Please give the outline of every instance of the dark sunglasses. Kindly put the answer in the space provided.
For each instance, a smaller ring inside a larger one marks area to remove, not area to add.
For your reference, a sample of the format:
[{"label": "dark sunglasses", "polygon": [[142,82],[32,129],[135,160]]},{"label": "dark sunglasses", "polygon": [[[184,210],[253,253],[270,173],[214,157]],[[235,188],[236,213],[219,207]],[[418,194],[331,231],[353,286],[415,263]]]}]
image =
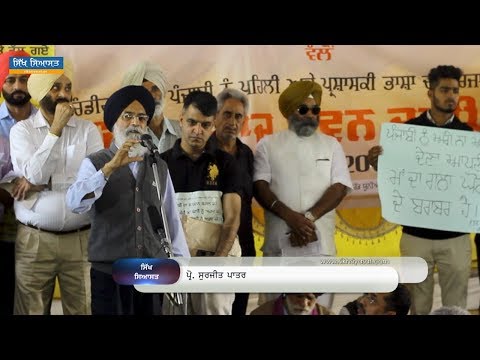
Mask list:
[{"label": "dark sunglasses", "polygon": [[311,107],[306,106],[308,105],[302,104],[297,109],[297,110],[300,115],[304,115],[307,114],[307,113],[310,109],[313,115],[317,115],[320,113],[321,109],[319,105],[315,105]]}]

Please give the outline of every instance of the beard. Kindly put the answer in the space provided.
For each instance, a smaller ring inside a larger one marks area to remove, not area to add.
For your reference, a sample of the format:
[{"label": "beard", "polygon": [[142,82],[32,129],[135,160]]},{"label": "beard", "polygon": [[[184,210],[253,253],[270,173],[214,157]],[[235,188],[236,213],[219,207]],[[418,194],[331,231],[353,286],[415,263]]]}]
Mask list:
[{"label": "beard", "polygon": [[153,117],[155,117],[159,116],[163,114],[164,106],[164,101],[162,100],[156,100],[155,103],[155,109]]},{"label": "beard", "polygon": [[[119,150],[125,141],[130,140],[128,139],[140,140],[142,135],[147,133],[147,131],[137,126],[130,126],[123,130],[115,124],[113,130],[114,140],[116,145]],[[141,143],[138,143],[133,145],[130,149],[129,153],[129,157],[139,157],[143,156],[148,152],[147,148],[142,146]]]},{"label": "beard", "polygon": [[314,134],[318,128],[319,122],[318,116],[314,117],[315,118],[309,117],[300,117],[294,113],[288,117],[289,125],[289,129],[293,130],[298,136],[304,137],[308,137]]},{"label": "beard", "polygon": [[453,113],[455,110],[458,104],[453,102],[449,104],[444,107],[441,106],[440,101],[439,99],[434,96],[433,97],[433,102],[432,106],[437,110],[444,113],[449,114]]},{"label": "beard", "polygon": [[65,102],[69,102],[69,100],[65,98],[58,98],[54,101],[50,95],[46,95],[39,103],[41,107],[49,113],[51,114],[55,114],[56,105],[59,103]]},{"label": "beard", "polygon": [[312,306],[310,306],[302,307],[295,304],[294,302],[290,301],[288,295],[285,299],[285,306],[289,315],[311,315],[315,306],[316,302],[313,302]]},{"label": "beard", "polygon": [[[6,91],[2,89],[2,95],[7,103],[14,106],[22,106],[26,104],[30,101],[31,97],[29,93],[19,90],[14,91],[10,94],[6,92]],[[21,98],[16,98],[15,95],[17,95],[20,94],[25,95]]]}]

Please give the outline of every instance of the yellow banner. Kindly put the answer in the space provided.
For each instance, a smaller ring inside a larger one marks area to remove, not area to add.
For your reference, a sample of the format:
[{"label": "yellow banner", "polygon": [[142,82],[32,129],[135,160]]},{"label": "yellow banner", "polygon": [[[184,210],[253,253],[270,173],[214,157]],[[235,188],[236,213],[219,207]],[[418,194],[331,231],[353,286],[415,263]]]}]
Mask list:
[{"label": "yellow banner", "polygon": [[[320,130],[337,138],[345,151],[355,190],[341,205],[338,210],[336,239],[339,255],[371,255],[398,256],[398,240],[402,230],[395,224],[390,224],[381,218],[376,181],[376,173],[370,169],[366,155],[369,148],[378,144],[381,122],[403,122],[418,115],[431,105],[427,96],[428,84],[427,76],[430,69],[441,64],[450,64],[463,68],[464,74],[460,82],[461,94],[457,115],[475,129],[479,129],[477,100],[480,96],[479,46],[454,45],[436,46],[410,45],[395,46],[367,45],[260,45],[118,45],[58,45],[52,55],[69,57],[75,66],[73,85],[76,115],[95,122],[103,132],[106,146],[110,143],[111,135],[103,124],[103,109],[108,96],[120,87],[122,76],[131,65],[143,60],[153,61],[164,68],[170,82],[166,99],[165,115],[177,120],[185,97],[192,90],[205,90],[215,95],[226,87],[236,88],[248,95],[250,102],[250,113],[241,132],[241,139],[254,150],[257,143],[263,136],[285,129],[287,125],[278,108],[278,95],[293,81],[316,81],[322,85],[324,91],[321,105]],[[257,246],[261,245],[263,231],[263,210],[255,203],[254,210]]]},{"label": "yellow banner", "polygon": [[65,70],[61,69],[14,69],[10,69],[8,74],[63,74]]},{"label": "yellow banner", "polygon": [[49,57],[55,56],[55,49],[54,45],[0,45],[0,54],[9,51],[25,51],[32,56],[51,56]]}]

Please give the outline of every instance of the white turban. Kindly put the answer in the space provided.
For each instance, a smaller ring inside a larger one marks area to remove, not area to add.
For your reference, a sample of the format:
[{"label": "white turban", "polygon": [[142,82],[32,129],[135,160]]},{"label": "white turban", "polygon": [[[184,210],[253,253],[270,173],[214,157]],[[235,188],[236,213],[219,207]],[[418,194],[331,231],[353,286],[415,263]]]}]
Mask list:
[{"label": "white turban", "polygon": [[127,73],[124,76],[122,82],[122,87],[130,85],[134,85],[141,86],[144,79],[148,80],[155,84],[160,90],[162,94],[162,99],[165,95],[167,90],[167,79],[163,70],[160,66],[144,61],[139,63],[138,63],[128,69]]},{"label": "white turban", "polygon": [[63,75],[64,75],[68,78],[73,82],[73,64],[68,59],[64,58],[64,74],[32,74],[29,78],[28,83],[28,90],[32,98],[38,102],[42,100],[48,93],[51,89],[55,82]]}]

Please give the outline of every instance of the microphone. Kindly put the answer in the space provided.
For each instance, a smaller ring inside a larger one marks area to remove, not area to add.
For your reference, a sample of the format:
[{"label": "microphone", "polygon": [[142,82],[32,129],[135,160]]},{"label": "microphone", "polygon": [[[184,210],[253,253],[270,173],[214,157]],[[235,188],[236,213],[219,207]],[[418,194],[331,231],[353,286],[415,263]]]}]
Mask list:
[{"label": "microphone", "polygon": [[[161,239],[161,243],[166,254],[168,258],[172,258],[173,256],[170,246],[166,239],[165,232],[163,228],[163,223],[161,219],[160,215],[156,207],[152,206],[148,206],[147,210],[153,230],[157,232]],[[183,305],[183,299],[181,293],[166,293],[169,300],[174,306],[178,306]],[[151,135],[147,135],[150,139],[151,142]]]},{"label": "microphone", "polygon": [[152,137],[148,134],[143,134],[140,139],[141,141],[141,145],[145,147],[152,153],[159,152],[157,147],[153,142]]},{"label": "microphone", "polygon": [[165,240],[166,236],[165,232],[163,228],[163,223],[159,213],[156,207],[154,206],[148,206],[147,210],[153,230],[159,234],[160,236],[162,241],[162,245],[166,251],[168,257],[172,257],[172,255],[169,247]]}]

